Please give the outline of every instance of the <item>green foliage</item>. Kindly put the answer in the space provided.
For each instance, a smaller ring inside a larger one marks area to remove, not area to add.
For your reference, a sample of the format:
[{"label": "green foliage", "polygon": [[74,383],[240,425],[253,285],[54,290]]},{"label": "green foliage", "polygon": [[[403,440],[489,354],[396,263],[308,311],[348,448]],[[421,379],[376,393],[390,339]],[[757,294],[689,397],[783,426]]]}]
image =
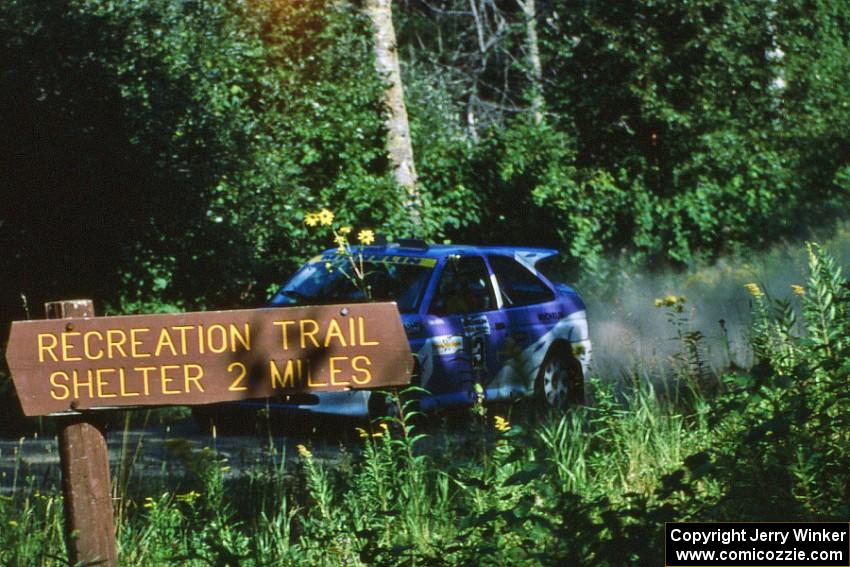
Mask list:
[{"label": "green foliage", "polygon": [[[328,460],[302,445],[291,467],[270,442],[267,461],[228,481],[226,464],[210,449],[197,450],[179,439],[171,444],[171,453],[184,462],[187,473],[177,489],[173,479],[160,489],[143,486],[127,494],[119,531],[122,559],[129,563],[171,563],[191,565],[457,565],[471,562],[488,565],[547,565],[569,563],[616,566],[657,564],[664,521],[695,520],[837,520],[847,516],[847,471],[850,466],[850,398],[846,386],[850,373],[850,288],[836,262],[818,245],[808,246],[809,281],[791,300],[770,298],[755,284],[748,285],[755,309],[752,336],[757,362],[751,369],[724,376],[722,390],[693,389],[688,397],[665,396],[644,380],[618,391],[610,382],[593,381],[595,404],[564,414],[502,416],[477,403],[466,416],[468,436],[457,440],[416,419],[415,401],[393,402],[397,415],[356,430],[363,450]],[[6,564],[61,563],[61,498],[37,492],[30,484],[0,500],[0,556]],[[686,356],[691,347],[682,334],[689,324],[682,297],[662,298]],[[675,379],[680,383],[693,379],[686,373]]]},{"label": "green foliage", "polygon": [[[22,0],[3,4],[0,15],[4,27],[0,95],[3,108],[17,108],[15,122],[3,130],[3,185],[17,188],[25,198],[0,208],[0,229],[13,255],[4,255],[4,270],[21,274],[10,291],[25,291],[34,305],[54,294],[86,294],[123,311],[233,305],[254,301],[306,256],[303,242],[316,247],[303,226],[303,210],[333,203],[347,218],[393,229],[401,223],[385,161],[380,82],[372,68],[370,34],[364,19],[352,5],[319,0],[303,3],[257,2],[89,2],[80,0],[48,7]],[[3,297],[6,314],[19,302],[17,293]]]},{"label": "green foliage", "polygon": [[[22,316],[20,292],[34,305],[60,296],[92,296],[113,311],[138,312],[241,305],[263,301],[265,291],[323,244],[304,230],[304,211],[332,207],[345,225],[376,226],[400,237],[411,230],[387,167],[381,78],[374,74],[370,26],[356,3],[323,1],[275,2],[73,1],[46,6],[31,0],[13,0],[0,7],[0,104],[8,121],[0,134],[0,183],[16,196],[0,203],[0,234],[9,251],[0,262],[4,274],[14,274],[0,297],[3,317]],[[827,2],[743,0],[632,1],[610,6],[590,2],[538,3],[538,30],[544,77],[536,86],[528,67],[524,17],[516,4],[447,0],[444,11],[417,0],[393,6],[423,202],[424,236],[458,241],[547,245],[562,249],[573,276],[604,282],[611,271],[610,254],[626,267],[666,262],[690,264],[823,224],[847,207],[850,170],[846,155],[850,92],[845,80],[850,53],[846,31],[850,7]],[[546,103],[540,122],[529,112],[531,93],[542,92]]]}]

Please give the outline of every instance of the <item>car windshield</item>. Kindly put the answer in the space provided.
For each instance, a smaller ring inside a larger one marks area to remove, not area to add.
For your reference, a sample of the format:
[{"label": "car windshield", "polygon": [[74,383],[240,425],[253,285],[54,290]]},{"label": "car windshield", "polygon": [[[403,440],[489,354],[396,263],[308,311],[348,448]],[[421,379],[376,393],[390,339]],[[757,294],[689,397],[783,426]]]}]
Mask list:
[{"label": "car windshield", "polygon": [[[364,256],[362,264],[364,278],[361,286],[350,260],[344,256],[326,254],[308,263],[289,280],[272,299],[271,305],[282,306],[361,301],[395,301],[401,313],[411,313],[416,311],[436,261],[431,258],[392,256]],[[359,271],[361,264],[357,255],[353,257]]]}]

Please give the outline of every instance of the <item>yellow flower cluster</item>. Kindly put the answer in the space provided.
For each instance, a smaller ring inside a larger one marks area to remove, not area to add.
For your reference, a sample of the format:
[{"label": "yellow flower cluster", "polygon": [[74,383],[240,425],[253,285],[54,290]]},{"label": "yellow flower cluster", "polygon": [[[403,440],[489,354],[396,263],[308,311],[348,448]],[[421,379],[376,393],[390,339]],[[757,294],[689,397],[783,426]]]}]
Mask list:
[{"label": "yellow flower cluster", "polygon": [[319,225],[326,226],[330,226],[334,219],[334,214],[327,207],[318,212],[305,214],[305,224],[311,227]]},{"label": "yellow flower cluster", "polygon": [[803,286],[797,284],[793,284],[789,287],[791,287],[793,293],[801,297],[805,297],[805,290]]},{"label": "yellow flower cluster", "polygon": [[764,297],[764,293],[759,286],[755,283],[749,283],[744,286],[753,298],[760,299]]},{"label": "yellow flower cluster", "polygon": [[[335,216],[333,212],[325,207],[317,212],[307,212],[303,220],[308,227],[325,226],[332,226]],[[338,253],[342,254],[346,253],[348,244],[348,236],[353,230],[351,226],[342,226],[335,230],[332,229],[338,249]],[[375,242],[375,235],[373,231],[369,229],[362,229],[357,235],[357,239],[361,245],[367,246]]]},{"label": "yellow flower cluster", "polygon": [[686,296],[680,296],[669,294],[662,298],[656,298],[654,303],[656,308],[667,307],[680,307],[684,305],[687,301]]},{"label": "yellow flower cluster", "polygon": [[184,494],[180,494],[176,495],[176,500],[192,505],[201,495],[197,492],[194,489],[189,492]]},{"label": "yellow flower cluster", "polygon": [[367,246],[375,242],[375,236],[373,231],[368,229],[364,229],[359,232],[357,237],[359,242],[363,245]]},{"label": "yellow flower cluster", "polygon": [[296,447],[298,454],[304,459],[312,459],[313,455],[306,447],[306,446],[302,444],[298,444]]},{"label": "yellow flower cluster", "polygon": [[[370,438],[368,437],[376,438],[380,438],[384,436],[384,432],[380,431],[370,433],[364,429],[359,427],[355,428],[358,433],[360,438]],[[388,427],[386,423],[380,423],[380,427],[385,431],[387,431]]]},{"label": "yellow flower cluster", "polygon": [[510,423],[504,417],[496,415],[494,418],[495,423],[494,424],[495,429],[502,433],[509,431],[511,427]]}]

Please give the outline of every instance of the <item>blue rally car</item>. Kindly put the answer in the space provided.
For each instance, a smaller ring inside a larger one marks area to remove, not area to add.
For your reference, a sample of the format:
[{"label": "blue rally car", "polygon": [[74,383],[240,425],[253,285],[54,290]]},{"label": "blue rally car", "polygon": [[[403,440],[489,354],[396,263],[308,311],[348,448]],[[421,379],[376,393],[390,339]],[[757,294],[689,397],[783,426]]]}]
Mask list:
[{"label": "blue rally car", "polygon": [[[534,396],[543,405],[561,408],[584,401],[584,377],[591,353],[584,302],[570,286],[549,281],[533,267],[538,261],[558,254],[555,250],[516,247],[435,245],[413,240],[403,240],[392,244],[354,248],[354,257],[365,275],[363,285],[353,285],[351,261],[331,249],[308,261],[273,297],[270,305],[278,307],[373,300],[396,302],[417,365],[413,383],[429,392],[419,400],[421,410],[474,403],[482,388],[485,401],[505,401]],[[330,392],[263,402],[277,410],[359,416],[381,412],[385,396],[367,391]]]},{"label": "blue rally car", "polygon": [[[396,302],[417,365],[413,383],[429,392],[418,400],[423,411],[455,405],[471,405],[482,388],[485,401],[509,401],[533,395],[544,405],[560,408],[583,402],[584,376],[591,354],[584,303],[575,290],[564,284],[552,283],[535,269],[535,263],[558,253],[550,249],[426,244],[422,241],[402,240],[396,243],[352,249],[359,266],[361,254],[365,285],[353,285],[350,260],[333,249],[311,259],[272,297],[271,306],[288,306],[373,300]],[[359,416],[381,412],[384,396],[367,391],[345,391],[266,401],[277,410]]]}]

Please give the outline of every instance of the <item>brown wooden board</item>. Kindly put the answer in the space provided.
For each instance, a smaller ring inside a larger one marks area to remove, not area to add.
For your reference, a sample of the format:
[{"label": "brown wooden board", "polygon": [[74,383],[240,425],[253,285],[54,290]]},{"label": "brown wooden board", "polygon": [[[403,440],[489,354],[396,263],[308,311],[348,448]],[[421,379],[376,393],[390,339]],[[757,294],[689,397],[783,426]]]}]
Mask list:
[{"label": "brown wooden board", "polygon": [[25,415],[44,415],[77,410],[126,406],[191,405],[269,397],[309,391],[332,391],[409,385],[413,360],[395,303],[354,304],[170,314],[22,321],[13,322],[6,357]]}]

